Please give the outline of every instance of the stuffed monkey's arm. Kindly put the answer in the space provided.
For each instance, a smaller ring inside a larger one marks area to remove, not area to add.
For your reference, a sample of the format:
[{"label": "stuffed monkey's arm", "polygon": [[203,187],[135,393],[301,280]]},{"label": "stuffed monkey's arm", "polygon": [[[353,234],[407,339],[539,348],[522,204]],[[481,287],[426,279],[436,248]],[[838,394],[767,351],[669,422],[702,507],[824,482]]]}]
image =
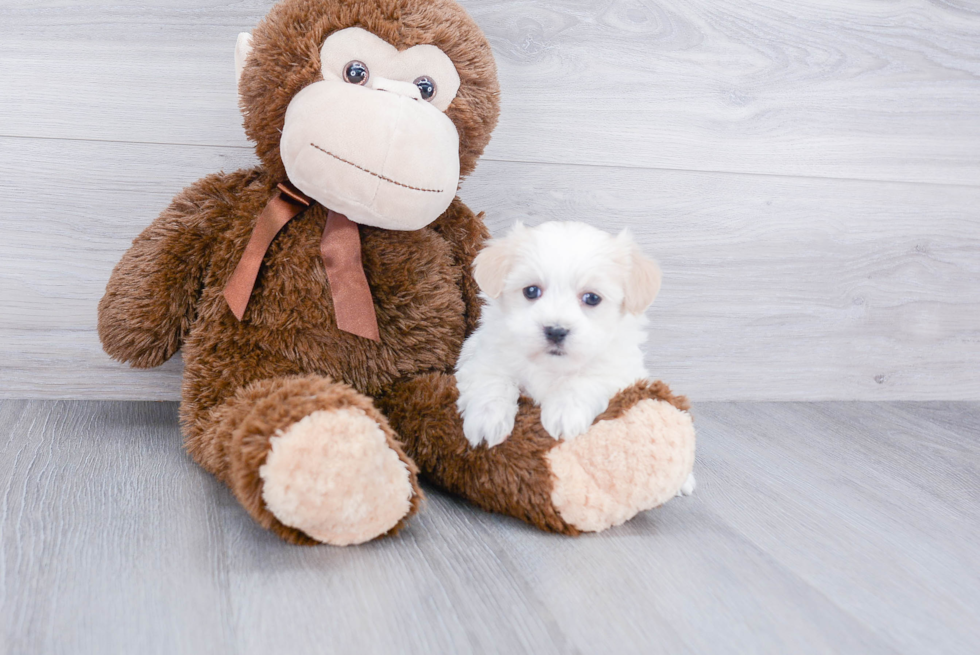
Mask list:
[{"label": "stuffed monkey's arm", "polygon": [[218,174],[203,178],[180,193],[160,216],[138,236],[112,272],[98,310],[98,332],[104,349],[113,358],[143,369],[161,365],[177,351],[195,316],[195,309],[211,247],[214,215],[226,204],[224,198],[235,175]]},{"label": "stuffed monkey's arm", "polygon": [[466,308],[466,336],[470,335],[477,326],[483,302],[479,296],[479,288],[473,276],[472,265],[477,254],[490,235],[483,221],[483,213],[475,214],[457,197],[443,215],[433,224],[433,228],[438,232],[451,244],[457,262],[462,268],[461,288]]}]

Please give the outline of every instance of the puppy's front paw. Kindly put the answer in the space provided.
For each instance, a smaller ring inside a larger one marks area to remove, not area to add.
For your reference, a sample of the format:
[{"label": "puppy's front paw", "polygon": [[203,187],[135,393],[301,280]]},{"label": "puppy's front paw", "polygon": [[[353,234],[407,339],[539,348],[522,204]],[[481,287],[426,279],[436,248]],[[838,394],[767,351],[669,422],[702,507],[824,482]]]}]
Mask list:
[{"label": "puppy's front paw", "polygon": [[542,403],[541,408],[541,421],[542,425],[549,435],[556,439],[562,439],[569,440],[588,431],[597,415],[587,404],[570,401],[559,402],[553,401]]},{"label": "puppy's front paw", "polygon": [[475,447],[485,441],[488,448],[498,445],[504,441],[513,431],[515,419],[518,409],[517,403],[499,399],[488,399],[484,401],[471,402],[467,407],[460,409],[463,416],[463,429],[464,435],[471,446]]}]

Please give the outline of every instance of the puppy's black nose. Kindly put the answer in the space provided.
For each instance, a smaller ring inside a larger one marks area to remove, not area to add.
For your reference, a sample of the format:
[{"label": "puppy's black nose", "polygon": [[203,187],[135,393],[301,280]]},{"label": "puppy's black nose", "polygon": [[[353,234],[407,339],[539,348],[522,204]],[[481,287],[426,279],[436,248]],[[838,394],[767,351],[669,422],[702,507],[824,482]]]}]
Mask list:
[{"label": "puppy's black nose", "polygon": [[557,345],[560,345],[569,333],[569,330],[558,326],[546,326],[544,329],[544,333],[548,341],[549,341]]}]

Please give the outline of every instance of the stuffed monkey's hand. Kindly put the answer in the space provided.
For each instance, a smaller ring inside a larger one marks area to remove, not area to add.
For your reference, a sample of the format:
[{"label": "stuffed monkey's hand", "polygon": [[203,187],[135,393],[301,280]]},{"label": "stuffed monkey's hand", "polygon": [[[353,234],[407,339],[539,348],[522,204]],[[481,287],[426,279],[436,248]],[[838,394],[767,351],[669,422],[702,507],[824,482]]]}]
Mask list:
[{"label": "stuffed monkey's hand", "polygon": [[113,358],[140,368],[160,366],[177,351],[195,319],[205,269],[210,261],[214,226],[233,211],[226,199],[237,194],[255,175],[249,171],[239,171],[235,173],[211,175],[200,180],[181,192],[161,215],[138,236],[113,271],[98,309],[98,333],[104,349]]}]

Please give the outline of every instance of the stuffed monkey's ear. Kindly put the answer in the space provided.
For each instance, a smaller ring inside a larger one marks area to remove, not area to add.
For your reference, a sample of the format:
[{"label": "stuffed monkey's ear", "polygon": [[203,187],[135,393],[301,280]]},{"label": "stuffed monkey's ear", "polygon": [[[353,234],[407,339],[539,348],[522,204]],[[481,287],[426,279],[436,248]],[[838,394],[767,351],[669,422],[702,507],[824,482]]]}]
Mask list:
[{"label": "stuffed monkey's ear", "polygon": [[509,274],[513,258],[513,252],[518,235],[523,233],[525,229],[519,222],[507,237],[490,240],[474,259],[473,266],[474,279],[482,291],[491,298],[498,298],[503,291],[507,275]]},{"label": "stuffed monkey's ear", "polygon": [[645,256],[634,241],[628,231],[624,230],[618,237],[619,240],[625,242],[629,250],[629,272],[625,288],[624,307],[626,311],[636,315],[642,314],[652,303],[660,290],[662,277],[661,270],[655,261]]},{"label": "stuffed monkey's ear", "polygon": [[243,32],[238,35],[234,54],[235,60],[236,84],[240,81],[247,57],[252,48],[252,39],[251,34],[247,32]]}]

